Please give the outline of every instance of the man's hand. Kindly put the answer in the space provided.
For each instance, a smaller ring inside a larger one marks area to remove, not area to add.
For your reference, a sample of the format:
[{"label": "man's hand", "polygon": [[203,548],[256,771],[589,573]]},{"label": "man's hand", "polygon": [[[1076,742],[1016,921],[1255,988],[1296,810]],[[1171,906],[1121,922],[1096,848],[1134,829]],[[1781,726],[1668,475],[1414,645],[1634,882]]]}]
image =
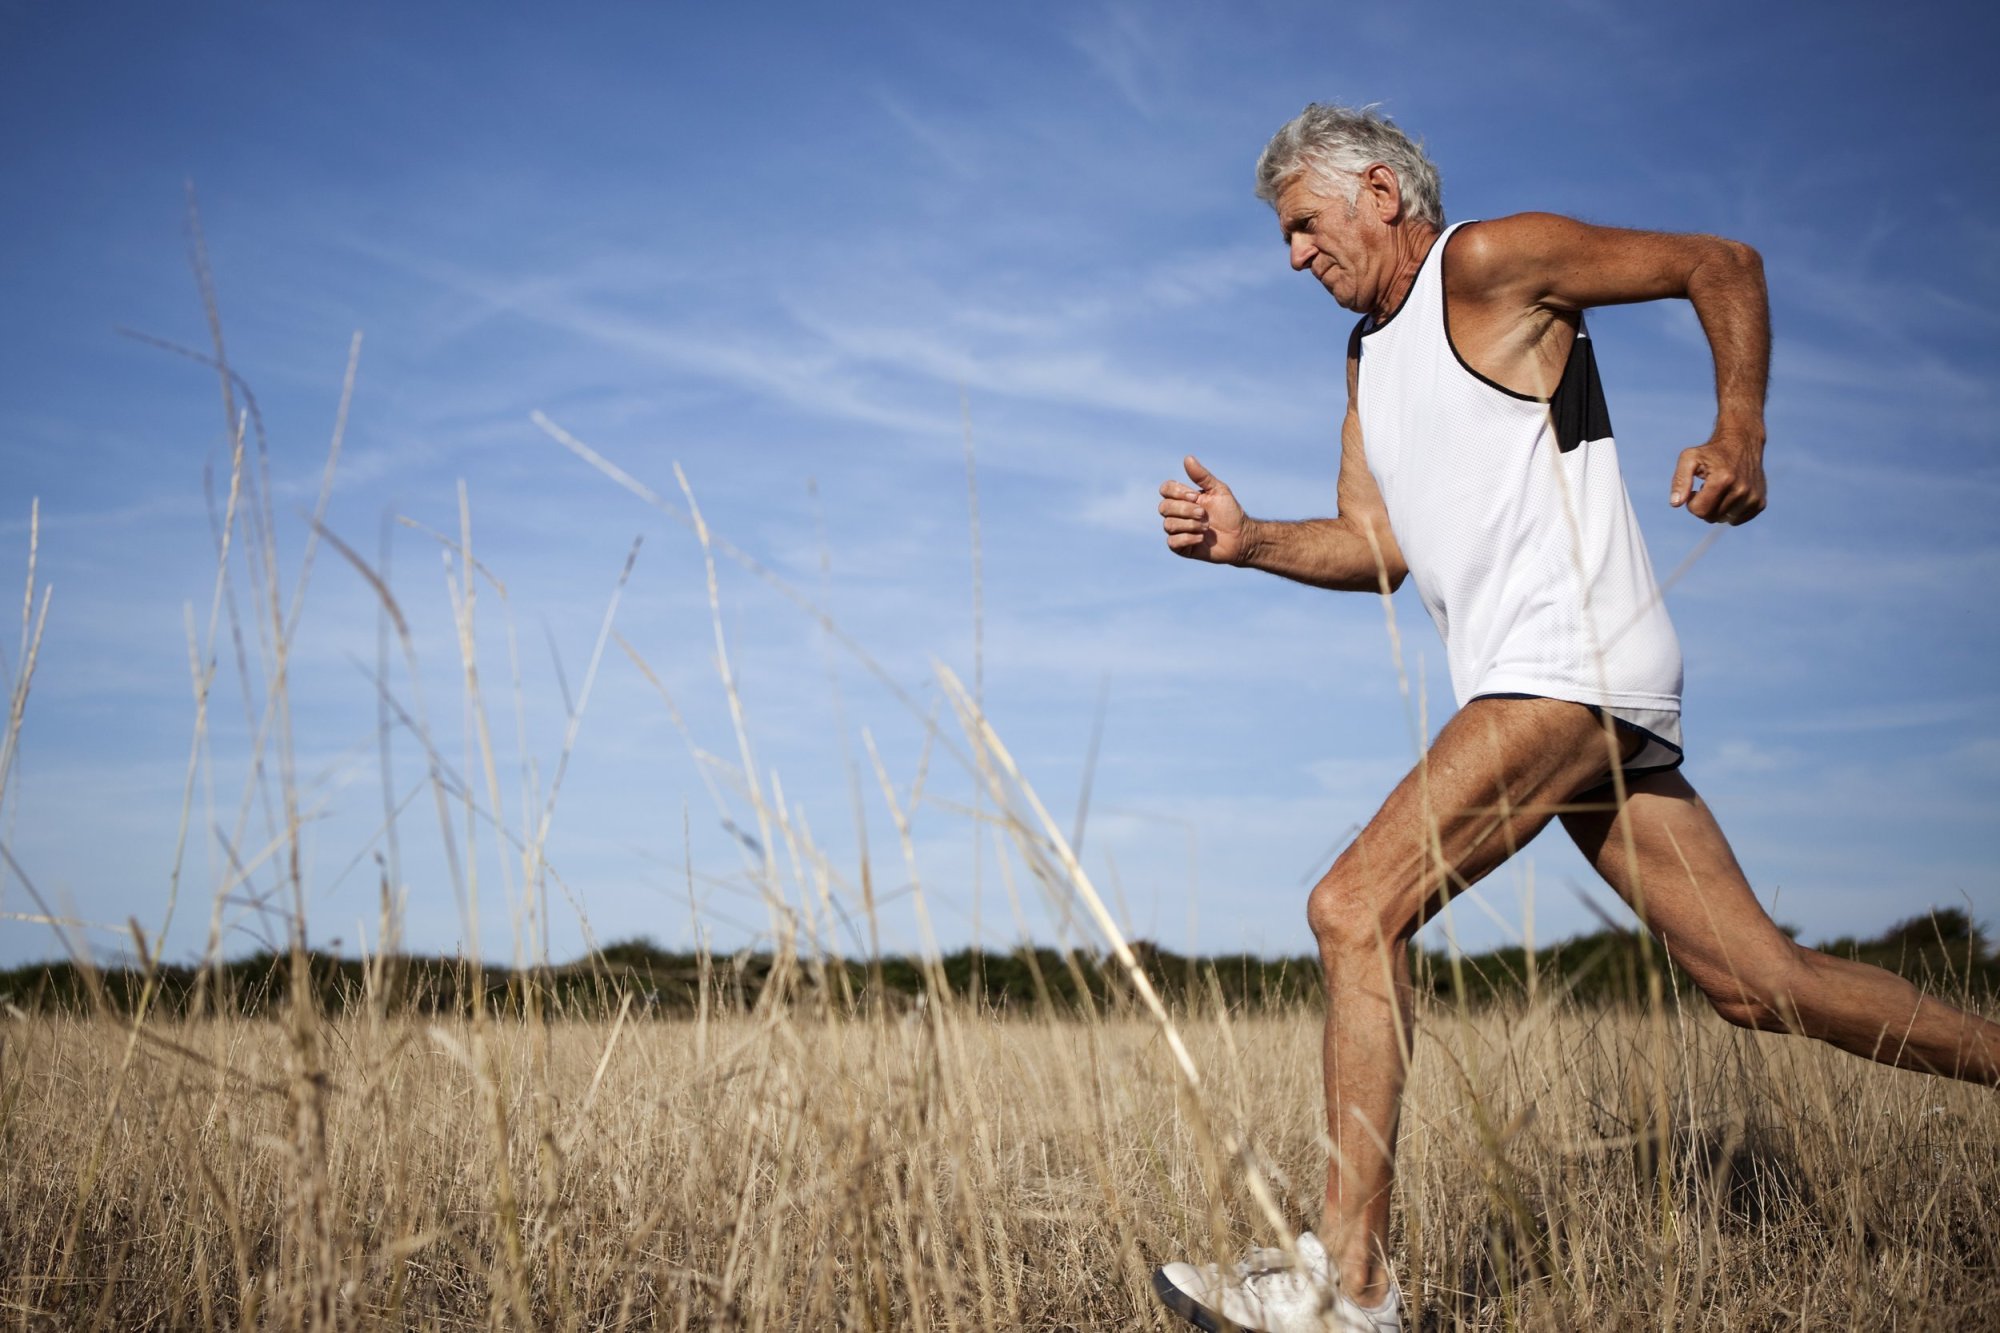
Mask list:
[{"label": "man's hand", "polygon": [[1673,507],[1686,507],[1690,513],[1708,522],[1741,525],[1765,510],[1766,484],[1761,460],[1763,445],[1762,436],[1720,430],[1708,442],[1681,452],[1673,480],[1670,502]]},{"label": "man's hand", "polygon": [[1172,479],[1161,484],[1159,509],[1169,549],[1184,557],[1218,564],[1243,565],[1249,554],[1253,525],[1227,485],[1207,471],[1191,454],[1184,459],[1184,467],[1193,487]]},{"label": "man's hand", "polygon": [[1286,521],[1253,519],[1246,516],[1230,489],[1190,455],[1183,463],[1192,485],[1171,480],[1162,483],[1159,509],[1169,549],[1184,558],[1260,569],[1311,586],[1329,589],[1374,592],[1399,586],[1408,571],[1361,457],[1358,425],[1351,415],[1342,433],[1345,451],[1340,489],[1343,516]]}]

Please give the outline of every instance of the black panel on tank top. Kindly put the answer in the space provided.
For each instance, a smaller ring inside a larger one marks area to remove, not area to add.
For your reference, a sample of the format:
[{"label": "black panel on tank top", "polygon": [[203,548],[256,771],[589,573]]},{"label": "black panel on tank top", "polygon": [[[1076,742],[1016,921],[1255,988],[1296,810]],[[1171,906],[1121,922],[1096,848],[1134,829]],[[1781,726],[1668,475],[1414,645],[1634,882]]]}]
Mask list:
[{"label": "black panel on tank top", "polygon": [[1611,437],[1613,432],[1591,342],[1585,330],[1579,327],[1564,369],[1563,377],[1550,402],[1550,411],[1560,451],[1566,453],[1589,441]]}]

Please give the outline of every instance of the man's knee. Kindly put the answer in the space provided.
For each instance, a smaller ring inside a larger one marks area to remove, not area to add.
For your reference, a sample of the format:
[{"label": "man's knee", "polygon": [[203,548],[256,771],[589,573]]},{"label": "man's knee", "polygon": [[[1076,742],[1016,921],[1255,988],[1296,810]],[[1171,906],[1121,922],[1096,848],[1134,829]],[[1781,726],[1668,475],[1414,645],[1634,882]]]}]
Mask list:
[{"label": "man's knee", "polygon": [[1394,919],[1394,913],[1386,910],[1378,894],[1343,873],[1338,864],[1312,889],[1307,902],[1307,920],[1324,958],[1371,957],[1398,944],[1403,924]]}]

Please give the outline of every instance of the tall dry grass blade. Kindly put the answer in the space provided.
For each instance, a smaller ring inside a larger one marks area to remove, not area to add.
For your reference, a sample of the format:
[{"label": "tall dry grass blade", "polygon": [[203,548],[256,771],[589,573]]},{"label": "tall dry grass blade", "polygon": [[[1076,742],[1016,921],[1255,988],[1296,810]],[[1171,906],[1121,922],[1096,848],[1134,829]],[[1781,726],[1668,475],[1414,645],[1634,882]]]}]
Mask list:
[{"label": "tall dry grass blade", "polygon": [[760,862],[759,883],[769,902],[774,936],[782,933],[783,898],[778,885],[771,817],[749,736],[739,686],[732,666],[721,615],[719,587],[713,553],[715,544],[684,473],[677,462],[673,471],[688,507],[687,512],[703,552],[706,586],[715,652],[715,667],[722,684],[739,752],[746,792],[757,822]]},{"label": "tall dry grass blade", "polygon": [[[415,706],[415,715],[403,713],[427,757],[429,779],[435,800],[448,872],[462,921],[468,909],[464,877],[450,816],[450,789],[439,754],[432,745],[414,643],[404,612],[380,574],[332,530],[320,525],[321,536],[361,576],[375,594],[401,646]],[[384,701],[401,712],[389,697],[386,678],[377,684]]]},{"label": "tall dry grass blade", "polygon": [[1101,679],[1079,786],[1077,805],[1071,828],[1071,844],[1079,858],[1082,853],[1098,759],[1103,737],[1104,723],[1109,696],[1109,677]]},{"label": "tall dry grass blade", "polygon": [[[985,701],[983,542],[981,531],[978,480],[969,396],[961,383],[960,398],[967,483],[967,500],[971,566],[973,675],[972,698],[983,713]],[[975,783],[974,794],[975,809],[972,830],[971,930],[973,953],[972,996],[983,1002],[984,993],[981,917],[984,861],[983,848],[984,826],[979,807],[985,798],[983,787]]]},{"label": "tall dry grass blade", "polygon": [[362,334],[358,329],[352,335],[337,406],[335,420],[319,487],[310,519],[288,610],[283,619],[284,637],[288,643],[295,637],[314,560],[319,530],[329,505],[351,409],[362,343]]},{"label": "tall dry grass blade", "polygon": [[556,764],[538,821],[529,840],[529,857],[526,884],[533,885],[540,873],[547,841],[562,783],[581,728],[582,719],[592,693],[606,645],[612,636],[617,610],[636,563],[644,538],[635,538],[628,552],[603,615],[577,700],[569,715]]},{"label": "tall dry grass blade", "polygon": [[39,503],[38,499],[31,502],[27,571],[22,610],[22,631],[17,665],[14,671],[4,733],[0,733],[0,809],[4,809],[11,774],[17,759],[28,699],[46,625],[53,590],[51,586],[43,586],[39,611],[35,611],[36,567],[39,543]]},{"label": "tall dry grass blade", "polygon": [[1201,1087],[1200,1073],[1151,982],[1062,833],[1050,817],[1032,787],[1026,784],[1007,749],[984,717],[977,712],[962,685],[948,667],[936,663],[935,670],[958,710],[968,732],[993,756],[1013,790],[1020,792],[1041,825],[1041,835],[1123,968],[1134,989],[1162,1027],[1163,1034],[1179,1070],[1191,1087]]},{"label": "tall dry grass blade", "polygon": [[[922,718],[925,710],[911,693],[826,611],[763,563],[717,533],[710,536],[711,547],[766,584],[802,612],[840,646],[914,717]],[[556,442],[650,506],[685,526],[695,528],[694,518],[536,410],[530,419]],[[971,769],[970,759],[941,738],[940,743],[962,766]]]},{"label": "tall dry grass blade", "polygon": [[[1011,788],[1023,795],[1039,824],[1047,847],[1055,854],[1069,886],[1075,891],[1114,953],[1132,985],[1156,1023],[1189,1090],[1187,1101],[1206,1131],[1207,1116],[1200,1100],[1201,1076],[1179,1030],[1123,934],[1037,794],[1022,777],[1009,752],[983,716],[977,712],[956,676],[943,663],[934,666],[966,729],[978,748],[992,755]],[[1271,1191],[1266,1175],[1247,1142],[1232,1135],[1227,1143],[1251,1193],[1290,1258],[1297,1263],[1292,1229]],[[1004,803],[1005,791],[994,791],[996,802]]]},{"label": "tall dry grass blade", "polygon": [[940,1000],[948,998],[951,990],[942,973],[941,953],[922,890],[920,872],[910,823],[904,808],[897,798],[895,788],[868,729],[864,728],[862,734],[865,749],[875,770],[885,803],[897,832],[904,856],[909,885],[920,934],[922,963],[935,996]]}]

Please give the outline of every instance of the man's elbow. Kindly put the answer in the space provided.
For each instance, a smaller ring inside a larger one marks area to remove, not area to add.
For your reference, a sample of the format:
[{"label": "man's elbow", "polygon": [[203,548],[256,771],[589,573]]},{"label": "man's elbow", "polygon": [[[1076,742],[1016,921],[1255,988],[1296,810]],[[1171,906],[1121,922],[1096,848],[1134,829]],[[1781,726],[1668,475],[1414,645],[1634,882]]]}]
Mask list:
[{"label": "man's elbow", "polygon": [[1763,276],[1763,263],[1761,255],[1755,248],[1744,242],[1725,237],[1712,237],[1713,247],[1711,261],[1746,278],[1752,278],[1761,283]]},{"label": "man's elbow", "polygon": [[1373,569],[1355,571],[1353,575],[1338,586],[1344,590],[1382,594],[1393,593],[1399,589],[1407,577],[1407,570],[1399,565],[1378,563]]},{"label": "man's elbow", "polygon": [[1384,512],[1371,509],[1347,520],[1366,545],[1365,555],[1356,562],[1354,585],[1359,590],[1393,592],[1401,586],[1409,571],[1395,542]]}]

